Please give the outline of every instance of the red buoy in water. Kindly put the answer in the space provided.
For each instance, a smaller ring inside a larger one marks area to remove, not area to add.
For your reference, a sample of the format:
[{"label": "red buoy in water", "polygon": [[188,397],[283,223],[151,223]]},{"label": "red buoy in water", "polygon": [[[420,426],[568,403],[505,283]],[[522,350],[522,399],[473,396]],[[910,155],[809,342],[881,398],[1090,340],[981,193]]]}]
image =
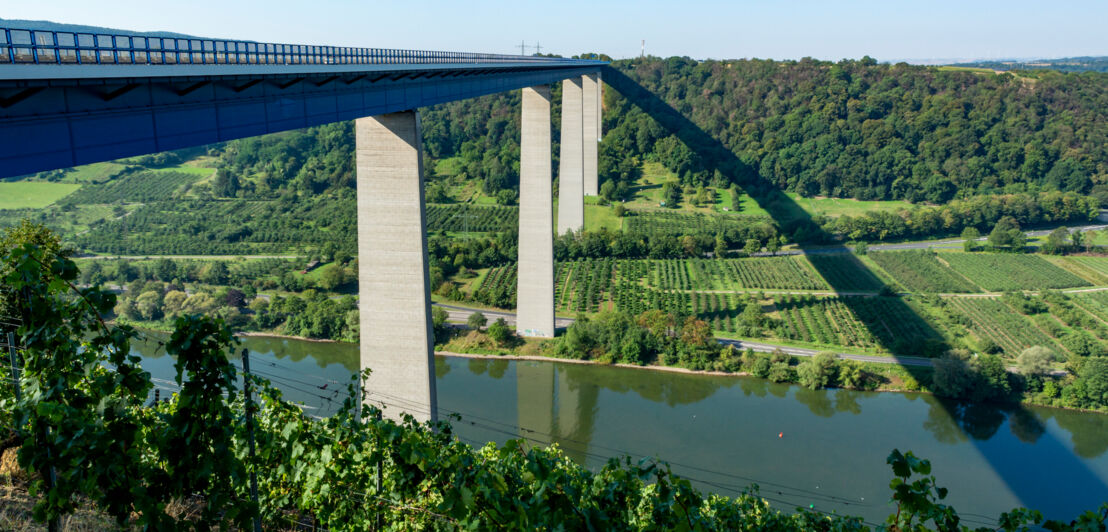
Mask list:
[{"label": "red buoy in water", "polygon": [[783,438],[783,432],[779,432],[778,436],[779,438]]}]

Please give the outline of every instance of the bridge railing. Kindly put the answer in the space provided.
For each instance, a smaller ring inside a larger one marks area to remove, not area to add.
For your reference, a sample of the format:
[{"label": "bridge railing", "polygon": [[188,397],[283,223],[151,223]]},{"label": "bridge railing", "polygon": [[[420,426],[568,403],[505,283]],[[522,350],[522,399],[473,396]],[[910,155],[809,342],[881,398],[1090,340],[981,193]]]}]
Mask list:
[{"label": "bridge railing", "polygon": [[61,32],[37,30],[0,28],[0,64],[10,64],[185,65],[302,65],[457,64],[541,62],[565,60],[558,58],[497,54],[279,44],[223,40]]}]

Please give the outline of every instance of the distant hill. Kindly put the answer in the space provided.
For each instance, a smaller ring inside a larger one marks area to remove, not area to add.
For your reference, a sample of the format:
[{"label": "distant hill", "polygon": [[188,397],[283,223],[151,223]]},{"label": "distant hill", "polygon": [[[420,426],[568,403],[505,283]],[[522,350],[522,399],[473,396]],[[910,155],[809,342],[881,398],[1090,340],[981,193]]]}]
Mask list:
[{"label": "distant hill", "polygon": [[138,31],[74,24],[59,23],[50,21],[9,19],[0,18],[0,27],[15,29],[30,29],[82,33],[92,33],[171,38],[205,38],[175,32],[157,31]]},{"label": "distant hill", "polygon": [[952,66],[983,68],[1002,71],[1017,70],[1054,70],[1064,72],[1108,72],[1108,56],[1083,56],[1066,58],[1020,61],[982,61],[966,63],[957,63]]}]

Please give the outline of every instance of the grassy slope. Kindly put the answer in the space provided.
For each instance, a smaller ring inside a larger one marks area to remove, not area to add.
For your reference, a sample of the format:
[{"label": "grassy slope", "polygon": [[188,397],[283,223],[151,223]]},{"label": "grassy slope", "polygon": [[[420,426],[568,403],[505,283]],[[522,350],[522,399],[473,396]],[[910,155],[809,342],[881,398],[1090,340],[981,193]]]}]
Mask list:
[{"label": "grassy slope", "polygon": [[22,181],[14,182],[0,182],[0,210],[7,209],[41,209],[72,193],[82,186],[78,184]]}]

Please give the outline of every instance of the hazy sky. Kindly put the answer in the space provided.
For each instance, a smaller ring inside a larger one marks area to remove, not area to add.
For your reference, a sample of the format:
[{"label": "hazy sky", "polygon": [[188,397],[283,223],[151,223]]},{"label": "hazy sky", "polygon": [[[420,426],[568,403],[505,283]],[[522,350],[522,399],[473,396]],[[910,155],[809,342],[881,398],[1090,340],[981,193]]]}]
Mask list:
[{"label": "hazy sky", "polygon": [[26,1],[4,0],[0,5],[0,17],[45,20],[143,30],[164,30],[208,36],[274,42],[517,53],[520,41],[542,44],[543,51],[569,55],[586,51],[600,51],[618,58],[638,55],[642,38],[648,53],[662,56],[685,55],[697,58],[798,58],[806,56],[833,60],[871,55],[879,60],[1034,57],[1108,55],[1108,1],[982,0],[735,1],[687,0],[558,0],[545,2],[474,0],[181,0],[162,3],[154,0],[70,0]]}]

